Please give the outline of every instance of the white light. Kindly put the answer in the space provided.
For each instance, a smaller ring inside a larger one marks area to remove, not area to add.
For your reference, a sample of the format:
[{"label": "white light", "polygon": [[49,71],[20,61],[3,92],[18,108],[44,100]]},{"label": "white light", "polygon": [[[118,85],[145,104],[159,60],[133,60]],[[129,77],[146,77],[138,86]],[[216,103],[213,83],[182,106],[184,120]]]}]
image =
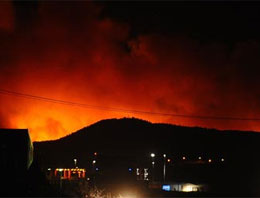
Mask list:
[{"label": "white light", "polygon": [[118,197],[119,198],[137,198],[137,195],[134,194],[130,192],[126,192],[128,193],[121,193],[123,194],[120,193]]},{"label": "white light", "polygon": [[224,162],[224,158],[222,158],[221,161]]},{"label": "white light", "polygon": [[148,168],[144,168],[144,180],[148,180],[148,174],[149,176],[148,169]]},{"label": "white light", "polygon": [[195,185],[189,184],[191,185],[187,184],[185,185],[184,185],[182,190],[183,192],[187,192],[198,191],[197,186]]},{"label": "white light", "polygon": [[203,157],[198,157],[199,160],[203,159],[201,158]]},{"label": "white light", "polygon": [[152,164],[154,165],[155,163],[153,160]]},{"label": "white light", "polygon": [[52,170],[50,169],[52,168],[48,168],[48,171]]},{"label": "white light", "polygon": [[184,156],[181,158],[184,160],[186,160],[186,157]]},{"label": "white light", "polygon": [[139,168],[137,168],[136,171],[136,175],[140,175]]},{"label": "white light", "polygon": [[96,162],[96,160],[92,160],[94,161],[91,163],[95,164]]},{"label": "white light", "polygon": [[163,154],[163,157],[166,158],[166,154]]},{"label": "white light", "polygon": [[207,161],[210,163],[213,161],[210,159]]},{"label": "white light", "polygon": [[74,159],[75,164],[77,161],[77,159]]},{"label": "white light", "polygon": [[153,153],[151,153],[151,157],[154,158],[155,156],[155,154]]}]

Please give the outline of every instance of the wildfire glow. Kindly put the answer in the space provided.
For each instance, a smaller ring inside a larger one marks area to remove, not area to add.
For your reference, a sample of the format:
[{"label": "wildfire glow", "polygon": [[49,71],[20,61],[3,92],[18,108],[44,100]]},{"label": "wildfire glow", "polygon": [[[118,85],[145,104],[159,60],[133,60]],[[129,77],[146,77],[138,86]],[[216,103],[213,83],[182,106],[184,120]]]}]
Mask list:
[{"label": "wildfire glow", "polygon": [[[0,7],[7,12],[4,22],[1,17],[0,26],[0,40],[1,44],[0,49],[0,88],[45,97],[99,106],[123,109],[193,115],[255,117],[259,117],[259,87],[243,84],[244,70],[239,68],[240,59],[246,60],[254,49],[250,43],[246,43],[246,49],[238,47],[232,51],[230,60],[226,60],[225,46],[217,46],[213,45],[203,46],[197,42],[188,38],[178,38],[155,34],[138,35],[134,38],[130,36],[131,27],[127,24],[117,22],[108,18],[99,18],[102,9],[90,2],[76,2],[70,6],[65,3],[60,4],[53,2],[39,2],[36,22],[27,29],[17,29],[13,21],[14,12],[10,4],[1,2]],[[102,119],[128,117],[136,117],[154,122],[170,123],[188,126],[198,126],[223,129],[260,130],[260,123],[251,121],[242,121],[193,119],[146,114],[138,114],[127,112],[108,111],[58,104],[6,95],[0,95],[0,127],[23,128],[29,128],[31,137],[35,141],[56,139]],[[250,63],[245,65],[250,68]]]}]

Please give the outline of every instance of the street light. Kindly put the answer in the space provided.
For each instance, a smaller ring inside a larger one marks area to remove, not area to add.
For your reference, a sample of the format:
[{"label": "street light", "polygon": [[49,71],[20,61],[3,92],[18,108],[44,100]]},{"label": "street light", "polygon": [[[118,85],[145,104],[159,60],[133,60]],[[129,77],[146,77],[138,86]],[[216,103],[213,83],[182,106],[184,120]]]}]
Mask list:
[{"label": "street light", "polygon": [[154,165],[155,161],[154,163],[155,154],[153,153],[152,152],[150,156],[152,157],[152,163],[154,169]]},{"label": "street light", "polygon": [[94,160],[92,161],[93,167],[93,174],[94,172],[93,181],[95,187],[95,182],[96,178],[95,180],[96,171],[98,171],[98,170],[95,165],[96,165],[96,160]]},{"label": "street light", "polygon": [[154,163],[155,154],[153,153],[152,152],[150,156],[152,157],[152,160],[153,170],[154,168],[155,161]]},{"label": "street light", "polygon": [[95,167],[96,161],[97,160],[93,160],[92,162],[93,166],[93,171],[95,171],[96,165]]},{"label": "street light", "polygon": [[154,181],[154,166],[155,162],[154,161],[155,155],[156,154],[152,153],[150,155],[152,159],[152,181]]},{"label": "street light", "polygon": [[77,166],[77,159],[75,157],[74,162],[76,168]]},{"label": "street light", "polygon": [[165,183],[166,173],[166,154],[163,154],[164,159],[162,160],[164,160],[163,173],[163,179]]}]

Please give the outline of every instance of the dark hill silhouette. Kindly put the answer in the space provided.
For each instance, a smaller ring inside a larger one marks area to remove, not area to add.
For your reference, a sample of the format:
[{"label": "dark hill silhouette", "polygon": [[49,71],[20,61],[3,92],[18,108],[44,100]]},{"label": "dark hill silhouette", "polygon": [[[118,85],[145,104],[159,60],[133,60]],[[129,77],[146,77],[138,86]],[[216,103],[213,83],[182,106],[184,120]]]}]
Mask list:
[{"label": "dark hill silhouette", "polygon": [[242,150],[255,149],[260,139],[260,134],[253,132],[229,131],[220,131],[213,129],[208,129],[197,127],[185,127],[167,124],[153,124],[149,122],[133,118],[130,119],[125,118],[121,119],[115,119],[103,120],[91,125],[60,139],[54,141],[38,142],[34,142],[36,154],[38,150],[41,153],[49,149],[51,154],[62,152],[73,153],[76,157],[78,153],[86,153],[90,154],[96,151],[109,155],[143,155],[144,153],[148,154],[151,152],[165,152],[169,151],[175,155],[229,155],[231,152],[233,156],[238,150]]},{"label": "dark hill silhouette", "polygon": [[[144,166],[151,166],[151,158],[149,154],[154,151],[157,155],[156,161],[162,161],[162,154],[165,153],[170,157],[177,162],[182,156],[186,156],[189,161],[196,161],[200,155],[205,159],[211,158],[219,163],[221,158],[225,158],[225,168],[217,169],[206,174],[210,178],[219,185],[230,187],[230,183],[235,182],[234,188],[240,185],[247,192],[256,191],[253,187],[259,184],[256,180],[259,177],[260,169],[259,157],[257,153],[259,150],[260,134],[255,132],[229,131],[221,131],[197,127],[186,127],[167,124],[154,124],[146,121],[133,118],[125,118],[121,119],[113,119],[103,120],[96,123],[55,141],[37,142],[34,143],[35,153],[36,157],[40,162],[43,168],[54,167],[72,167],[74,158],[78,158],[78,166],[85,167],[89,170],[92,168],[93,153],[98,152],[98,165],[102,169],[110,169],[114,171],[120,168]],[[157,167],[161,174],[160,163]],[[202,175],[204,169],[196,175]]]}]

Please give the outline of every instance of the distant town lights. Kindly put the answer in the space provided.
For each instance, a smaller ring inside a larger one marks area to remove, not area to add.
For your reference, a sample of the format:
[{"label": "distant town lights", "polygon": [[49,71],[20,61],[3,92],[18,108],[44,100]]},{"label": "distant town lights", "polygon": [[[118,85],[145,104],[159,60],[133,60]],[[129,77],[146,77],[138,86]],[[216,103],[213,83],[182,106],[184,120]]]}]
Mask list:
[{"label": "distant town lights", "polygon": [[150,156],[153,158],[155,157],[155,154],[153,153],[152,152]]},{"label": "distant town lights", "polygon": [[171,159],[167,159],[167,162],[171,162]]},{"label": "distant town lights", "polygon": [[163,157],[166,158],[166,154],[163,154]]},{"label": "distant town lights", "polygon": [[91,163],[95,164],[96,162],[96,160],[92,160],[94,161]]},{"label": "distant town lights", "polygon": [[156,163],[153,161],[152,164],[153,165]]},{"label": "distant town lights", "polygon": [[86,170],[81,168],[57,168],[54,170],[62,172],[63,171],[79,171],[86,172]]},{"label": "distant town lights", "polygon": [[224,162],[224,158],[222,158],[221,161]]},{"label": "distant town lights", "polygon": [[186,160],[186,157],[184,156],[181,158],[184,160]]},{"label": "distant town lights", "polygon": [[210,163],[213,161],[210,159],[207,161]]},{"label": "distant town lights", "polygon": [[201,158],[203,157],[198,157],[199,160],[203,159]]}]

